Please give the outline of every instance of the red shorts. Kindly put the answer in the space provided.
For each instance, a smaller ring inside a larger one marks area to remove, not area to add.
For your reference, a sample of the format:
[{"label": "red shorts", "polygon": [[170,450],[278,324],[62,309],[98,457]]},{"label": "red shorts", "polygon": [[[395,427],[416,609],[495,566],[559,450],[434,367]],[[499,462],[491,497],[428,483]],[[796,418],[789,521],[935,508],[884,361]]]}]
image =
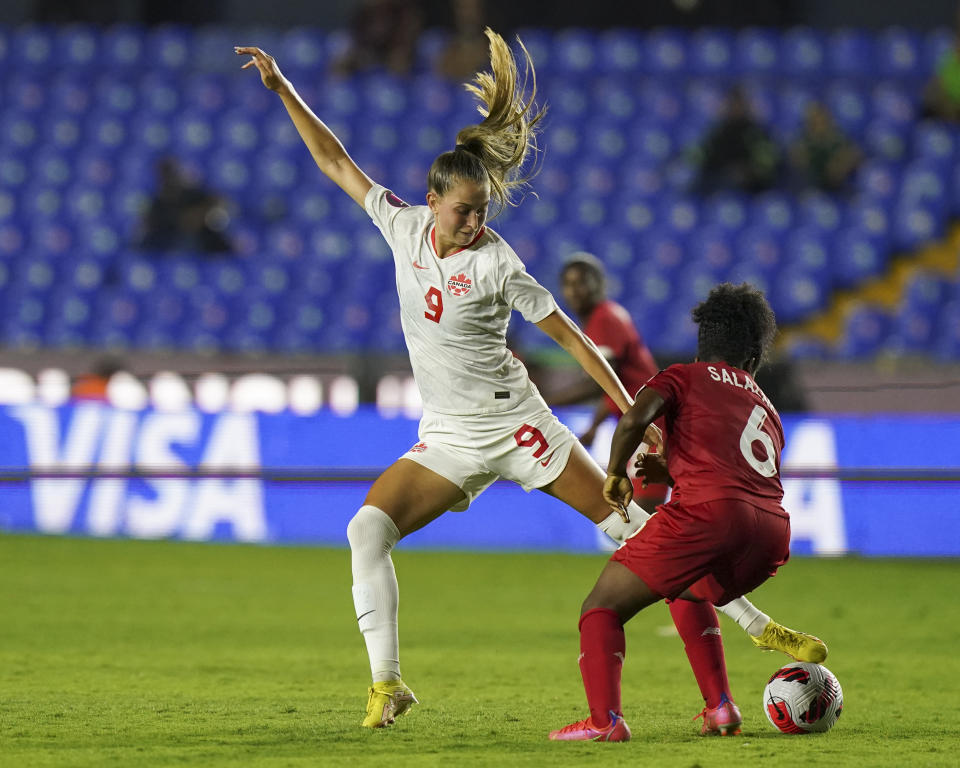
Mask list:
[{"label": "red shorts", "polygon": [[674,599],[688,589],[698,598],[722,605],[753,590],[774,574],[789,558],[790,524],[788,518],[736,499],[726,499],[684,506],[670,501],[612,555],[612,560],[622,563],[638,576],[651,590],[665,598]]}]

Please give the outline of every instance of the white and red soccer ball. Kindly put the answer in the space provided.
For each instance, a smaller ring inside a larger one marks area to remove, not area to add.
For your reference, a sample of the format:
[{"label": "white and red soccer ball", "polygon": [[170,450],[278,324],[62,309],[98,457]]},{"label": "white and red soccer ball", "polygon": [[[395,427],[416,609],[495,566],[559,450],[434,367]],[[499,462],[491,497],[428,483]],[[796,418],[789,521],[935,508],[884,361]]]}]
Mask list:
[{"label": "white and red soccer ball", "polygon": [[815,663],[795,662],[780,668],[769,680],[763,693],[763,705],[767,718],[773,726],[782,732],[790,734],[819,733],[828,731],[837,721],[842,711],[843,701],[842,689],[835,675],[823,666]]}]

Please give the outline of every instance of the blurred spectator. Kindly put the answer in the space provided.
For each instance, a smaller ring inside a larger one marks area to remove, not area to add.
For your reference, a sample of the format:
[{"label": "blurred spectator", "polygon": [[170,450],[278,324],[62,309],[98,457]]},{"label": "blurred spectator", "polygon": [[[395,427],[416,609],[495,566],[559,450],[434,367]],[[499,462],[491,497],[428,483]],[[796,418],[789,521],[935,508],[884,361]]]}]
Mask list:
[{"label": "blurred spectator", "polygon": [[488,54],[488,44],[483,30],[488,24],[484,0],[452,0],[453,20],[453,31],[448,43],[441,52],[436,62],[437,74],[459,81],[472,78],[476,72],[484,70],[487,66]]},{"label": "blurred spectator", "polygon": [[126,370],[126,366],[121,359],[111,356],[105,356],[96,360],[89,373],[85,373],[78,376],[71,385],[70,394],[71,399],[76,400],[107,402],[107,391],[110,380],[116,373]]},{"label": "blurred spectator", "polygon": [[721,118],[714,125],[694,153],[698,174],[696,185],[698,191],[705,194],[726,189],[737,189],[749,192],[758,192],[768,189],[776,183],[780,162],[780,151],[764,127],[755,117],[746,95],[740,86],[734,86],[728,93]]},{"label": "blurred spectator", "polygon": [[221,200],[214,194],[193,183],[185,174],[174,159],[168,157],[160,160],[157,167],[158,188],[141,225],[139,245],[144,250],[164,250],[221,253],[232,251],[232,245],[224,233],[229,217]]},{"label": "blurred spectator", "polygon": [[351,20],[351,43],[349,49],[333,66],[335,73],[346,75],[365,70],[382,68],[399,75],[409,73],[412,68],[422,22],[420,4],[415,0],[361,0]]},{"label": "blurred spectator", "polygon": [[803,186],[813,186],[825,191],[834,192],[843,190],[862,159],[862,154],[858,147],[842,133],[829,111],[823,104],[815,102],[807,109],[803,130],[800,136],[790,149],[790,164],[797,181]]},{"label": "blurred spectator", "polygon": [[924,117],[954,121],[960,120],[960,4],[958,4],[955,22],[955,34],[954,45],[941,59],[934,74],[925,87],[922,102],[922,113]]}]

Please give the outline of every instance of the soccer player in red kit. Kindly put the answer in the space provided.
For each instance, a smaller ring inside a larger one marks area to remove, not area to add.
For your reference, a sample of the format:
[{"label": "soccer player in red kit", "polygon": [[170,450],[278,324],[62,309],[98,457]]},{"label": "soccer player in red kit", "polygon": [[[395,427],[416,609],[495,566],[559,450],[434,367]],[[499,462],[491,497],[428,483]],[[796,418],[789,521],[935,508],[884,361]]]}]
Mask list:
[{"label": "soccer player in red kit", "polygon": [[[623,624],[642,609],[664,598],[712,613],[714,604],[723,604],[754,590],[789,559],[790,522],[781,504],[783,492],[778,472],[784,437],[779,415],[753,378],[776,333],[775,317],[762,293],[751,286],[723,284],[713,289],[707,299],[692,311],[698,327],[698,355],[694,363],[671,366],[651,379],[619,422],[613,438],[604,495],[613,508],[630,501],[634,489],[627,475],[627,464],[641,442],[647,425],[664,415],[666,457],[647,456],[638,461],[639,473],[652,480],[667,480],[674,488],[672,498],[612,556],[582,607],[579,625],[581,645],[580,666],[590,711],[588,718],[550,733],[551,740],[627,741],[631,735],[622,713],[620,683],[625,647]],[[742,719],[729,690],[720,632],[708,634],[685,648],[705,701],[702,734],[739,734]]]},{"label": "soccer player in red kit", "polygon": [[[561,283],[565,303],[574,312],[585,335],[592,340],[630,393],[635,393],[660,369],[627,310],[623,306],[607,297],[605,290],[605,272],[602,264],[593,254],[578,252],[567,258],[561,273]],[[590,427],[580,436],[581,443],[589,447],[594,441],[597,429],[608,418],[620,419],[621,411],[613,401],[591,380],[583,376],[581,381],[564,391],[552,395],[547,401],[553,406],[570,405],[598,399]],[[661,484],[642,487],[639,481],[634,486],[634,500],[651,514],[666,498],[667,486]]]}]

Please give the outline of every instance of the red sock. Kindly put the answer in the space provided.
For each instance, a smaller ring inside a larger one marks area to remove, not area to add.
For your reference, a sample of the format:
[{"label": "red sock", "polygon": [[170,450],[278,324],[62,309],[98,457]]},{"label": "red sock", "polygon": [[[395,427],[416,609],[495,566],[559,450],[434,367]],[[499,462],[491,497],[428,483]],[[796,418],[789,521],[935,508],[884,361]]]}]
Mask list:
[{"label": "red sock", "polygon": [[622,624],[617,614],[610,609],[598,608],[586,612],[579,621],[581,655],[579,663],[593,724],[600,727],[610,724],[610,711],[621,716],[621,676],[625,647],[625,638]]},{"label": "red sock", "polygon": [[685,651],[703,697],[708,708],[719,706],[724,695],[731,699],[730,694],[718,617],[713,605],[707,602],[700,602],[679,599],[668,602],[673,620],[685,646]]}]

